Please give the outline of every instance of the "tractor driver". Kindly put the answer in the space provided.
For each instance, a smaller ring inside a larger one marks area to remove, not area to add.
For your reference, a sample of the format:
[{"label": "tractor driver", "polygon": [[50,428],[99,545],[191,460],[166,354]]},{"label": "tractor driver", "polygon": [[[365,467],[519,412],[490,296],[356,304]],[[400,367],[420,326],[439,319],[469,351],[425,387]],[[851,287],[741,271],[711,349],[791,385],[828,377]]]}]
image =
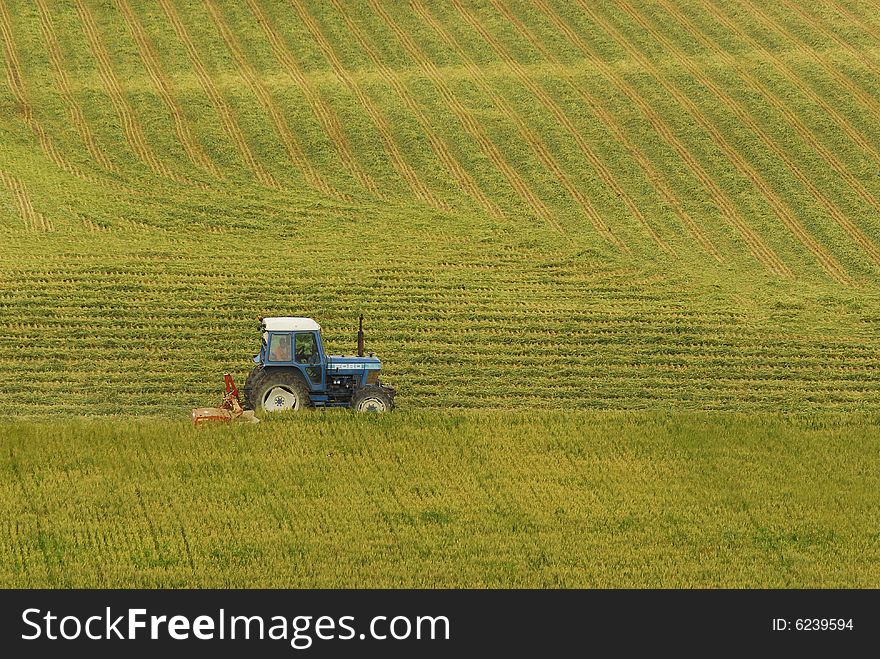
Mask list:
[{"label": "tractor driver", "polygon": [[288,334],[276,334],[272,336],[269,354],[270,361],[277,362],[287,362],[291,361],[291,336]]}]

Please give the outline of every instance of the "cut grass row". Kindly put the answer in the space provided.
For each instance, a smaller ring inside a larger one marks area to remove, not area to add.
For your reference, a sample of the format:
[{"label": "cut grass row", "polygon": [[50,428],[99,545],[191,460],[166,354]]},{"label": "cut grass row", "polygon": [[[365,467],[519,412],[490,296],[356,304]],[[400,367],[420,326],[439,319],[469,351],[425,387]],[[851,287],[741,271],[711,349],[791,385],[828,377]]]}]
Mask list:
[{"label": "cut grass row", "polygon": [[[400,407],[567,407],[711,409],[870,410],[880,405],[880,361],[876,348],[876,300],[867,291],[854,298],[830,298],[822,287],[792,295],[745,287],[750,275],[723,271],[701,283],[668,274],[663,279],[632,269],[610,270],[596,262],[583,271],[574,260],[533,253],[527,264],[498,244],[489,246],[473,233],[458,246],[439,247],[429,228],[385,240],[383,231],[371,239],[368,226],[343,245],[330,236],[304,250],[298,237],[272,240],[271,249],[229,253],[227,236],[159,239],[148,233],[138,249],[101,235],[84,254],[34,251],[14,268],[4,269],[0,290],[0,372],[6,401],[24,415],[114,414],[133,409],[152,414],[182,417],[190,407],[212,403],[219,395],[220,375],[230,370],[241,383],[258,344],[255,317],[300,312],[316,317],[324,325],[326,346],[335,353],[351,351],[356,310],[360,307],[368,317],[368,347],[383,359],[387,379],[401,390]],[[345,263],[316,282],[315,275],[330,263]],[[382,255],[395,254],[400,264],[387,262]]]},{"label": "cut grass row", "polygon": [[[677,222],[691,216],[675,201],[690,195],[673,179],[659,186],[656,172],[667,164],[657,159],[657,148],[623,123],[615,123],[616,111],[605,109],[599,124],[612,135],[625,138],[617,147],[640,164],[628,178],[603,164],[619,162],[614,151],[602,151],[582,137],[584,128],[570,120],[569,107],[556,99],[555,81],[561,79],[585,99],[589,88],[564,66],[583,45],[582,17],[573,22],[567,11],[541,3],[540,31],[553,30],[558,36],[537,53],[556,73],[537,77],[525,67],[533,63],[529,51],[527,30],[538,29],[534,11],[500,5],[488,9],[493,15],[522,20],[512,36],[509,30],[497,32],[473,8],[454,10],[454,15],[430,8],[433,28],[426,21],[425,9],[380,6],[379,21],[367,18],[359,8],[317,9],[304,3],[270,3],[233,11],[225,3],[209,3],[208,7],[175,5],[164,0],[160,19],[143,8],[118,2],[116,9],[127,33],[110,32],[105,21],[95,20],[96,9],[83,0],[75,11],[49,16],[44,7],[35,12],[16,8],[16,21],[6,11],[3,28],[7,77],[25,118],[47,155],[60,166],[79,172],[66,155],[75,146],[66,136],[76,134],[85,152],[98,160],[115,163],[120,159],[92,126],[101,125],[94,100],[107,99],[102,112],[116,112],[126,149],[154,171],[160,165],[151,152],[174,153],[163,145],[171,140],[189,163],[178,175],[175,155],[174,167],[161,165],[165,175],[190,178],[197,169],[227,172],[238,166],[212,152],[215,149],[187,108],[186,99],[195,90],[179,86],[177,71],[192,75],[248,167],[264,185],[300,178],[284,160],[303,172],[303,182],[327,193],[338,190],[343,197],[351,198],[358,180],[370,195],[387,184],[366,161],[355,162],[351,150],[343,146],[353,135],[327,132],[344,125],[334,118],[344,116],[326,75],[317,78],[318,57],[329,67],[372,117],[372,126],[360,125],[382,137],[375,142],[427,203],[450,209],[448,194],[463,194],[500,219],[494,199],[504,199],[504,214],[538,213],[550,225],[575,233],[576,242],[591,242],[576,217],[585,212],[597,234],[623,235],[620,243],[644,256],[665,245],[678,252],[676,245],[654,228],[654,217],[645,213],[662,199]],[[655,63],[631,45],[637,42],[597,10],[588,15],[594,29],[610,34],[631,58],[649,64],[655,81],[659,75],[679,107],[689,109],[753,187],[744,206],[726,193],[724,180],[699,160],[719,165],[710,150],[693,149],[693,136],[683,140],[679,123],[649,108],[651,129],[661,136],[676,157],[684,159],[708,203],[716,205],[740,235],[724,235],[716,250],[717,227],[695,229],[691,221],[689,235],[711,255],[738,249],[741,241],[774,272],[790,275],[790,263],[804,261],[792,239],[794,237],[816,256],[823,269],[844,283],[870,269],[858,257],[876,253],[876,224],[856,215],[812,183],[813,171],[801,171],[775,134],[766,131],[748,106],[729,100],[737,121],[720,120],[700,106],[709,103],[663,71],[663,62]],[[446,70],[431,63],[435,61],[463,62],[474,72],[487,64],[506,70],[516,96],[509,96],[508,85],[495,87],[480,81],[483,99],[503,111],[487,120],[464,105]],[[16,53],[19,21],[39,25],[57,89],[29,89]],[[780,170],[760,153],[766,150],[782,159],[782,165],[796,172],[822,209],[804,209],[791,201],[788,193],[759,184]],[[585,53],[597,72],[633,98],[639,98],[643,112],[648,81],[624,81],[617,64],[609,61],[604,42],[596,53]],[[96,97],[71,88],[66,69],[73,64],[68,42],[86,43],[95,56],[91,65],[80,54],[75,61],[91,70],[101,84]],[[427,150],[419,151],[436,159],[426,172],[416,172],[410,142],[393,132],[403,126],[391,125],[387,117],[403,112],[426,135]],[[850,173],[830,183],[836,196],[854,196],[868,203],[876,194],[844,161],[847,152],[836,150],[830,161],[838,171]],[[312,127],[301,132],[300,112],[293,113],[280,100],[286,94],[267,76],[282,72],[303,94]],[[345,176],[312,163],[315,149],[300,139],[310,139],[315,129],[337,147],[335,161]],[[294,45],[283,26],[266,33],[255,20],[304,17],[311,41]],[[395,90],[394,98],[374,95],[374,83],[365,84],[354,77],[366,61]],[[742,151],[730,141],[744,121],[761,137],[761,148]],[[489,166],[487,170],[465,156],[460,144],[469,134],[477,140]],[[597,189],[581,190],[581,183],[572,177],[574,162],[597,171]],[[537,99],[550,116],[551,133],[525,109],[523,93]],[[691,75],[714,89],[723,90],[701,68],[704,65],[680,54]],[[57,128],[61,116],[35,116],[54,105],[75,118],[74,130]],[[815,146],[823,144],[812,125],[797,122],[799,109],[790,111],[801,136]],[[129,66],[139,66],[150,90],[129,89]],[[359,47],[343,54],[334,40],[343,31],[356,37]],[[112,59],[129,43],[141,62],[121,65]],[[767,222],[767,203],[795,236],[786,236]],[[549,173],[568,192],[568,201],[554,193],[544,181]],[[515,203],[512,209],[502,190],[512,183],[526,206]],[[240,83],[234,93],[220,72],[231,64]],[[425,40],[426,29],[436,32],[436,25],[448,31],[452,39],[437,37]],[[533,147],[531,155],[516,147],[516,134]],[[475,36],[463,38],[463,30],[475,32],[489,49],[475,45]],[[414,57],[421,74],[402,74]],[[151,113],[148,131],[139,128],[143,111]],[[459,121],[445,119],[433,126],[426,119],[451,114]],[[665,52],[675,54],[676,43],[665,38]],[[135,106],[131,99],[154,95],[155,99]],[[742,66],[734,69],[755,83],[757,79]],[[63,139],[63,153],[54,145],[56,129]],[[644,29],[655,19],[636,14]],[[99,162],[86,176],[94,179],[102,170]],[[446,191],[436,195],[432,190],[440,178]],[[403,11],[407,26],[394,31]],[[845,230],[839,237],[833,233],[835,223]],[[570,44],[562,49],[559,37],[565,35]],[[161,150],[153,149],[161,129]],[[647,235],[638,238],[638,225]],[[811,86],[798,78],[803,90]],[[260,114],[260,126],[251,123]]]}]

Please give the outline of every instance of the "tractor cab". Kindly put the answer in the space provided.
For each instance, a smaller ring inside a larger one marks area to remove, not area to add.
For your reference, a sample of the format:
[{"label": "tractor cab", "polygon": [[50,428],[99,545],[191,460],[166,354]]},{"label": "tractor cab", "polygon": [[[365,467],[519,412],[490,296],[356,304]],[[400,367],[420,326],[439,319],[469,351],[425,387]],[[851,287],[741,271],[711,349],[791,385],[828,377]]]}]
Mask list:
[{"label": "tractor cab", "polygon": [[320,336],[320,325],[310,318],[264,318],[261,323],[262,349],[255,361],[266,366],[274,366],[294,368],[300,371],[310,390],[320,390],[324,388],[326,374],[324,353]]},{"label": "tractor cab", "polygon": [[306,407],[353,407],[361,411],[387,411],[392,409],[395,390],[381,383],[378,377],[381,366],[380,360],[371,354],[364,356],[362,322],[358,335],[358,356],[331,356],[326,354],[322,343],[320,325],[311,318],[295,317],[266,317],[260,321],[261,350],[254,358],[255,365],[244,387],[246,407],[257,410],[270,411],[296,410]]}]

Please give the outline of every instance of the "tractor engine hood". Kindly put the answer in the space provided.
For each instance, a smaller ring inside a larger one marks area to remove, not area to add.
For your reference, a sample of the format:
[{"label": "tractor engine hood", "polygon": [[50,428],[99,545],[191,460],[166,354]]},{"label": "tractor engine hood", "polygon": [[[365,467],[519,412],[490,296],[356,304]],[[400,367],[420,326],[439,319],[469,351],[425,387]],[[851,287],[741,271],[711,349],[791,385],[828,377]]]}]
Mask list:
[{"label": "tractor engine hood", "polygon": [[362,372],[366,370],[381,370],[381,363],[379,359],[375,357],[339,356],[334,355],[327,358],[327,367],[330,372]]}]

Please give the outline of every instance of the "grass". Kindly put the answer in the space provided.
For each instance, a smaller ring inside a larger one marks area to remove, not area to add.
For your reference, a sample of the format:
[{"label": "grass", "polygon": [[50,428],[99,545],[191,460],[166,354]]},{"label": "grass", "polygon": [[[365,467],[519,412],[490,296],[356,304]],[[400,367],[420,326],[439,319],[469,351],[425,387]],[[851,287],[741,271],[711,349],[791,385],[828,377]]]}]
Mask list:
[{"label": "grass", "polygon": [[363,587],[752,587],[868,587],[880,580],[877,507],[867,504],[878,486],[878,419],[840,415],[789,417],[771,415],[556,412],[525,413],[421,411],[376,418],[335,411],[269,419],[255,427],[192,428],[181,422],[114,420],[3,424],[0,433],[5,450],[0,462],[4,539],[0,552],[0,584],[7,587]]},{"label": "grass", "polygon": [[[125,460],[155,488],[117,508],[121,537],[103,529],[97,501],[79,507],[93,516],[49,534],[50,507],[7,518],[8,584],[74,585],[87,574],[105,584],[269,583],[352,584],[370,567],[392,583],[482,584],[875,585],[865,489],[846,475],[871,457],[880,401],[880,178],[878,25],[864,2],[818,8],[737,0],[589,3],[554,0],[427,3],[208,0],[9,2],[0,3],[0,397],[16,419],[4,427],[0,451],[45,506],[62,505],[53,487],[92,492],[90,477],[111,478],[111,460]],[[192,433],[181,426],[190,408],[216,402],[225,370],[242,383],[258,344],[256,316],[295,314],[318,318],[331,353],[352,352],[358,313],[366,315],[367,347],[383,358],[383,378],[399,389],[399,417],[381,421],[320,414],[245,430]],[[356,465],[366,481],[330,480],[322,499],[342,518],[346,493],[361,497],[342,536],[315,510],[307,562],[287,567],[285,551],[300,557],[294,513],[253,471],[237,472],[220,450],[229,444],[252,470],[267,466],[299,430],[292,471],[330,469],[312,449],[340,437],[379,462]],[[208,484],[216,496],[249,486],[250,505],[274,525],[263,546],[219,542],[234,526],[192,517],[190,560],[162,502],[163,481],[200,464],[206,440],[231,480]],[[95,461],[95,471],[48,476],[53,451]],[[417,475],[449,489],[421,508],[405,498]],[[599,462],[571,462],[540,443],[544,429]],[[331,576],[332,537],[353,553],[351,575]],[[159,542],[127,517],[146,502],[159,522]],[[836,464],[828,493],[812,492],[801,459],[817,473]],[[538,509],[539,498],[581,501],[571,515]],[[840,490],[860,517],[846,528],[847,508],[832,516],[831,493]],[[129,436],[149,446],[156,473],[127,451]],[[790,522],[774,506],[774,493],[791,498]],[[416,471],[406,460],[428,460],[440,476]],[[635,450],[651,456],[650,466],[626,462]],[[260,556],[277,567],[273,577],[259,575]],[[388,443],[373,443],[362,433],[379,427]],[[14,550],[23,536],[41,560]],[[405,442],[426,436],[433,455]],[[476,502],[470,518],[462,507],[467,494]],[[480,424],[502,429],[487,438]],[[848,557],[837,566],[825,551]]]}]

